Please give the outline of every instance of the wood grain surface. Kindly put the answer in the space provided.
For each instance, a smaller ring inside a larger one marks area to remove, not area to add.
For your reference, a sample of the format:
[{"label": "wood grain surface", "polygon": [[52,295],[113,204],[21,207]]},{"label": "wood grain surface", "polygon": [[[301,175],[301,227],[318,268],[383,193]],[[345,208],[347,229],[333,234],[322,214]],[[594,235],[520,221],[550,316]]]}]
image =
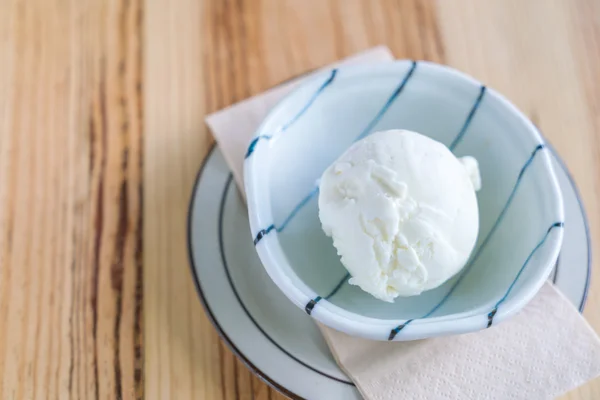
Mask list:
[{"label": "wood grain surface", "polygon": [[[381,43],[389,46],[396,57],[431,60],[457,67],[504,93],[538,124],[571,168],[587,207],[595,248],[600,244],[600,49],[600,2],[593,0],[498,0],[480,1],[380,0],[0,0],[0,399],[138,398],[159,399],[283,399],[247,370],[222,343],[203,312],[189,273],[185,232],[187,207],[195,174],[213,141],[204,123],[205,115],[296,75]],[[600,328],[600,265],[596,262],[585,315],[597,332]],[[565,400],[600,399],[600,383],[597,379],[566,395]]]}]

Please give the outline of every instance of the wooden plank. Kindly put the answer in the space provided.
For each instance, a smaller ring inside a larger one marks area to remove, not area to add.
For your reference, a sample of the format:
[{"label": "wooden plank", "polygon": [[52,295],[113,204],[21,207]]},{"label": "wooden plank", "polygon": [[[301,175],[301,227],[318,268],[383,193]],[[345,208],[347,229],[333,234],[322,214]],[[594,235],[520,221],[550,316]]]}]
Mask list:
[{"label": "wooden plank", "polygon": [[0,130],[0,327],[0,398],[131,398],[142,394],[141,247],[141,91],[141,1],[6,1],[0,2]]},{"label": "wooden plank", "polygon": [[[183,399],[187,398],[222,399],[226,388],[220,364],[225,361],[218,336],[202,311],[189,270],[186,245],[186,220],[191,188],[198,169],[212,141],[205,128],[203,118],[207,111],[203,56],[206,49],[202,40],[205,34],[204,2],[196,0],[158,0],[147,2],[145,11],[144,92],[144,182],[149,182],[144,188],[144,277],[145,369],[146,395],[147,399]],[[228,370],[227,378],[235,379],[233,373]]]}]

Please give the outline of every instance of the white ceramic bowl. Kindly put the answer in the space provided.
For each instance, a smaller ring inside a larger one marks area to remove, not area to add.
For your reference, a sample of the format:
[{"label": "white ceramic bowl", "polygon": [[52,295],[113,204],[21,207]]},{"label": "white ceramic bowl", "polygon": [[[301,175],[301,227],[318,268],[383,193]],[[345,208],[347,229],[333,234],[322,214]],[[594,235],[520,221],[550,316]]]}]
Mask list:
[{"label": "white ceramic bowl", "polygon": [[[349,334],[376,340],[408,340],[480,330],[498,323],[513,315],[532,299],[549,275],[558,255],[563,236],[563,207],[562,198],[543,139],[531,122],[504,97],[473,79],[450,68],[426,62],[399,61],[387,63],[345,67],[322,73],[301,86],[277,105],[264,121],[250,145],[245,159],[245,183],[250,223],[257,252],[268,274],[291,301],[322,323]],[[438,288],[413,297],[399,298],[392,304],[380,301],[347,282],[348,276],[329,238],[322,231],[318,215],[318,180],[324,170],[356,139],[374,131],[394,128],[408,129],[427,135],[448,145],[457,156],[472,155],[479,160],[483,188],[478,194],[480,227],[478,244],[468,264],[458,275]]]}]

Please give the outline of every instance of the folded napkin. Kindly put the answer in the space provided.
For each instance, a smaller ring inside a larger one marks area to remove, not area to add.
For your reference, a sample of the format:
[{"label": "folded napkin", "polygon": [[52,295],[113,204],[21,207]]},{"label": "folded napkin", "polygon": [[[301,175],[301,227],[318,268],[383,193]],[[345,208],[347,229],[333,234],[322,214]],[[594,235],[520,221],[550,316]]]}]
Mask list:
[{"label": "folded napkin", "polygon": [[[353,381],[364,398],[370,400],[417,399],[550,399],[576,387],[600,374],[600,341],[595,333],[571,303],[548,282],[542,288],[537,296],[517,316],[490,329],[468,334],[405,342],[379,342],[353,337],[318,324],[337,362]],[[244,155],[253,134],[262,120],[279,99],[305,78],[299,78],[208,116],[206,120],[216,139],[240,189],[243,194],[243,163]],[[394,58],[386,47],[377,47],[344,60],[341,64],[388,61]]]}]

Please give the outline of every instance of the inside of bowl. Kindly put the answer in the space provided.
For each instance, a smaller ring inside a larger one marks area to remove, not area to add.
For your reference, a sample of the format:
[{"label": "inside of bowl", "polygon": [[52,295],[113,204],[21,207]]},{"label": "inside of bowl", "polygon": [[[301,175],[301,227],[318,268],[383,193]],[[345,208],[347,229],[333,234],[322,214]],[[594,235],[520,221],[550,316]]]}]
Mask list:
[{"label": "inside of bowl", "polygon": [[[476,82],[427,64],[417,64],[409,80],[405,79],[411,67],[410,63],[398,63],[376,68],[367,74],[338,71],[333,81],[315,97],[323,83],[317,79],[287,99],[263,128],[262,132],[276,132],[290,120],[295,121],[269,141],[268,158],[266,169],[273,222],[277,229],[274,246],[280,246],[287,262],[282,265],[324,299],[347,311],[369,317],[395,320],[446,316],[461,313],[476,313],[488,310],[504,298],[509,299],[544,274],[550,274],[554,234],[548,230],[558,222],[557,199],[552,195],[554,184],[540,140],[531,134],[531,125],[495,93],[484,89]],[[407,129],[422,133],[450,146],[457,156],[473,155],[479,162],[483,188],[477,193],[480,219],[480,233],[472,264],[442,286],[414,297],[399,298],[393,303],[385,303],[347,283],[348,276],[329,238],[323,233],[318,216],[316,184],[325,168],[362,134],[385,129]],[[328,79],[325,73],[320,79]]]}]

